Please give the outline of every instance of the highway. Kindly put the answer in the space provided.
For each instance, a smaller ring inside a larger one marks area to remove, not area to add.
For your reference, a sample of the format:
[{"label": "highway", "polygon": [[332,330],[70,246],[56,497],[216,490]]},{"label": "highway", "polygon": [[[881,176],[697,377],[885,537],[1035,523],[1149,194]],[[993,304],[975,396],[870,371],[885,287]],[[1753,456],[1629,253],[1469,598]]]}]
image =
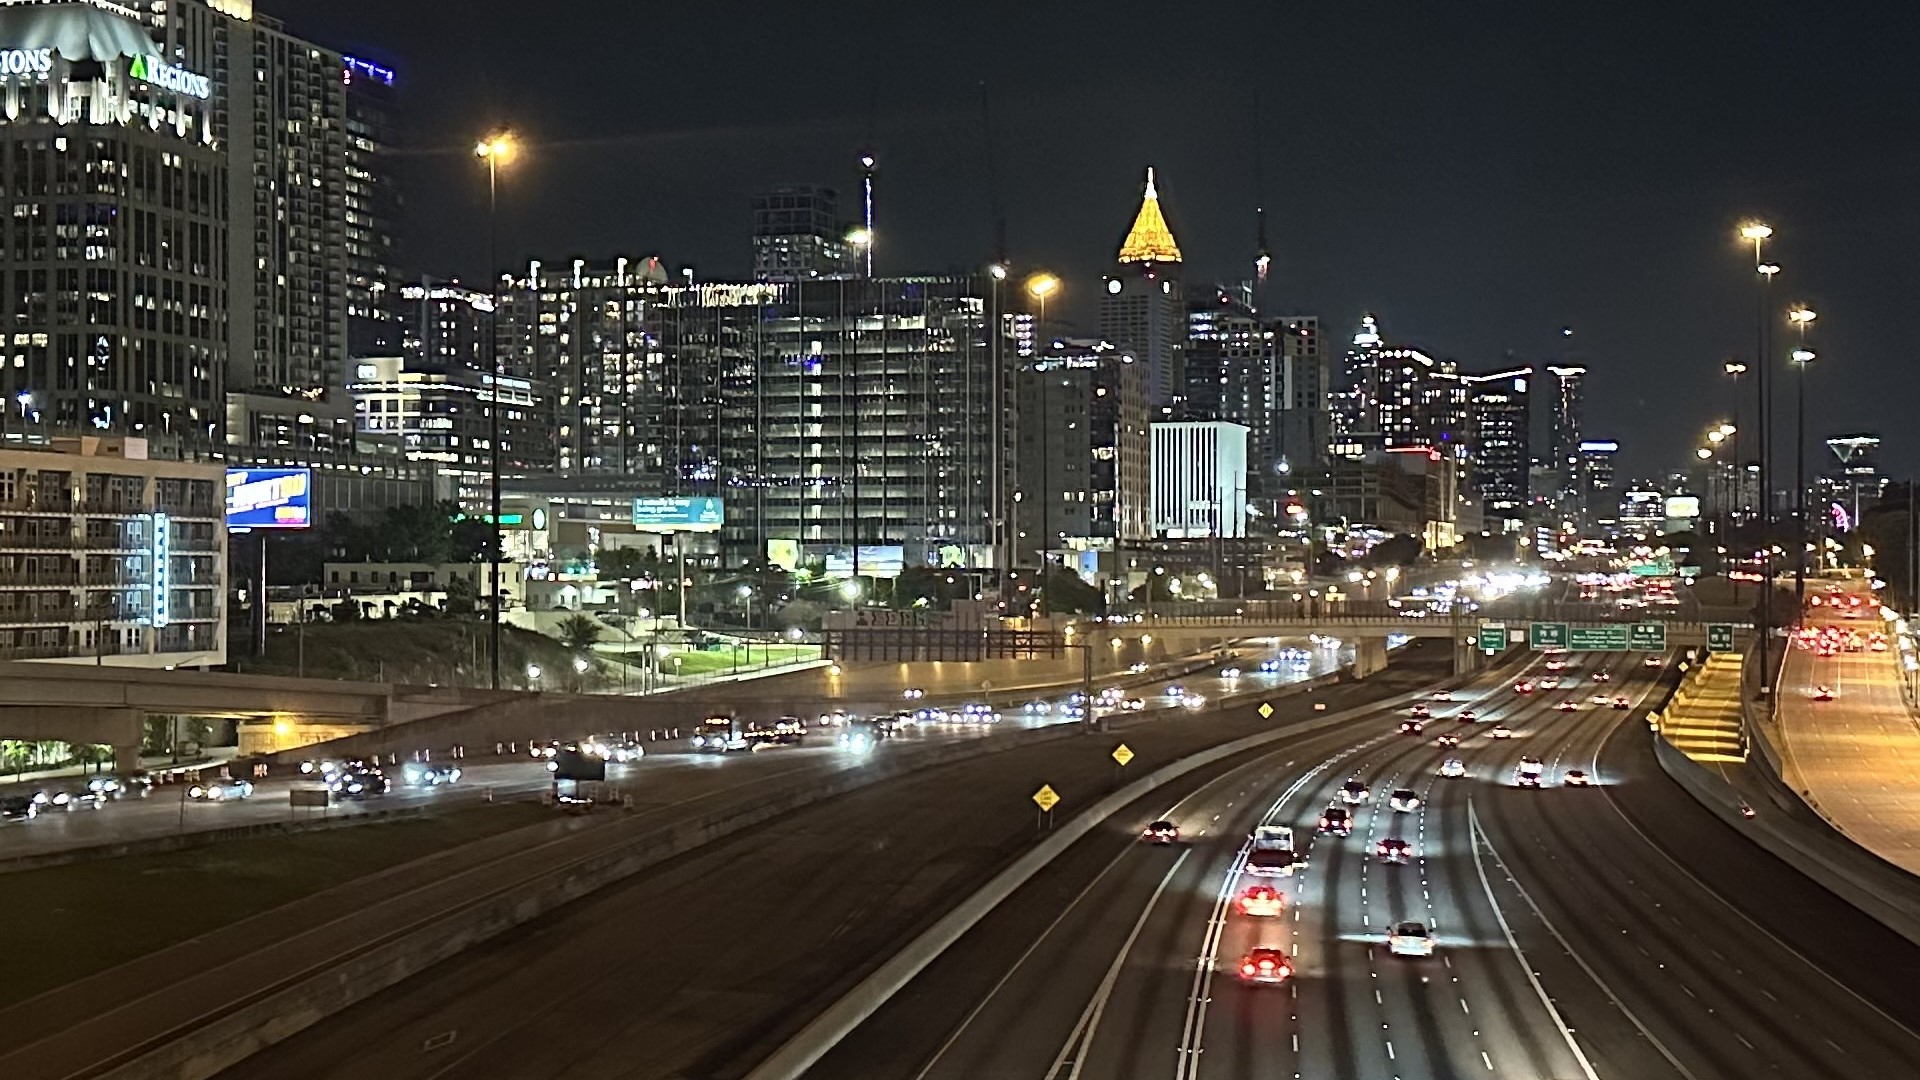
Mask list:
[{"label": "highway", "polygon": [[[187,799],[187,784],[159,786],[148,797],[113,800],[97,808],[43,814],[31,821],[0,823],[0,862],[12,857],[245,825],[296,820],[322,811],[289,807],[288,790],[318,785],[300,778],[284,777],[259,781],[252,798],[216,803]],[[766,753],[717,755],[695,752],[683,741],[654,743],[639,763],[609,765],[608,782],[645,806],[672,803],[713,785],[775,777],[796,769],[837,770],[856,766],[859,760],[837,746],[829,729],[800,745],[769,748]],[[524,756],[502,760],[489,756],[466,763],[460,782],[447,788],[413,788],[401,785],[399,768],[387,770],[396,784],[389,796],[337,801],[325,813],[338,816],[457,801],[531,796],[549,788],[552,781],[543,763]],[[1339,650],[1312,648],[1304,641],[1266,639],[1241,645],[1239,665],[1246,671],[1239,679],[1222,679],[1217,670],[1177,680],[1184,689],[1208,698],[1301,681],[1333,671],[1342,658]],[[1067,693],[1034,696],[1033,700],[1047,706],[1045,713],[1018,708],[1005,710],[999,728],[1018,729],[1066,723]],[[903,739],[931,742],[990,737],[994,728],[931,724],[906,730]],[[1164,692],[1173,680],[1162,679],[1126,691],[1154,711],[1179,708]],[[0,787],[0,795],[82,788],[84,780],[76,777]],[[1307,666],[1260,674],[1259,663],[1297,649],[1306,649]],[[922,704],[903,700],[902,707]]]},{"label": "highway", "polygon": [[[1576,662],[1557,687],[1521,697],[1502,684],[1481,685],[1475,709],[1514,727],[1516,739],[1492,741],[1481,722],[1458,751],[1394,732],[1386,722],[1296,744],[1138,816],[1134,828],[1163,813],[1181,825],[1186,843],[1172,849],[1111,840],[1096,860],[1064,860],[1006,903],[814,1068],[811,1075],[940,1080],[947,1078],[1525,1077],[1529,1080],[1912,1076],[1920,1059],[1920,1012],[1901,976],[1920,952],[1746,843],[1658,774],[1639,715],[1591,703],[1596,688],[1640,698],[1650,686],[1636,660],[1610,657]],[[1307,869],[1286,882],[1287,911],[1275,919],[1238,911],[1247,833],[1261,821],[1290,824],[1308,851]],[[1357,809],[1353,837],[1311,836],[1313,818],[1349,778],[1365,781],[1374,797]],[[1280,946],[1292,959],[1296,974],[1285,986],[1245,985],[1237,969],[1253,946]],[[1383,934],[1404,918],[1427,922],[1439,944],[1432,960],[1389,956]],[[1390,835],[1410,840],[1417,855],[1405,866],[1375,860],[1374,844]],[[1522,755],[1543,760],[1548,787],[1520,790],[1510,779]],[[1395,786],[1420,793],[1418,810],[1396,814],[1382,799]],[[1436,766],[1457,753],[1470,775],[1443,780]],[[1598,787],[1568,788],[1559,782],[1575,767],[1598,779]],[[1597,688],[1589,676],[1602,661],[1619,668],[1614,683]],[[1443,732],[1450,707],[1433,705]]]},{"label": "highway", "polygon": [[[1828,657],[1797,642],[1787,650],[1778,691],[1776,735],[1788,783],[1807,793],[1813,806],[1851,840],[1910,873],[1920,874],[1920,729],[1903,696],[1898,652],[1840,651]],[[1806,626],[1863,633],[1888,629],[1878,615],[1877,601],[1862,583],[1853,582],[1839,595],[1863,599],[1859,607],[1824,602],[1805,611]],[[1826,599],[1830,595],[1820,582],[1809,582],[1809,595]],[[1822,685],[1832,690],[1832,700],[1818,701],[1814,690]]]},{"label": "highway", "polygon": [[228,1077],[525,1077],[701,1077],[754,1060],[785,1030],[973,888],[1035,837],[1036,813],[1028,797],[1044,781],[1062,793],[1065,813],[1109,791],[1119,778],[1109,752],[1122,739],[1136,752],[1135,772],[1234,737],[1312,714],[1313,700],[1338,710],[1383,695],[1405,693],[1439,676],[1451,658],[1419,650],[1373,680],[1278,701],[1279,713],[1264,721],[1251,704],[1216,712],[1171,711],[1159,719],[1135,720],[1120,734],[1050,741],[938,767],[820,804],[756,833],[717,842],[581,902],[524,930],[462,954],[228,1070]]}]

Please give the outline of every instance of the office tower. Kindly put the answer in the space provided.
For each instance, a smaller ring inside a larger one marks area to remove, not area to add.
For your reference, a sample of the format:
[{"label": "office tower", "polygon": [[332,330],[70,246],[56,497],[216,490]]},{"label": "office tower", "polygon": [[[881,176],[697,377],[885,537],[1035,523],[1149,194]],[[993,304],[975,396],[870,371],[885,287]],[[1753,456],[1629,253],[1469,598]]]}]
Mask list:
[{"label": "office tower", "polygon": [[1488,528],[1514,532],[1524,525],[1529,497],[1529,469],[1531,461],[1531,423],[1530,394],[1533,372],[1530,367],[1522,366],[1500,371],[1460,376],[1467,397],[1468,439],[1472,451],[1469,469],[1471,487],[1479,494]]},{"label": "office tower", "polygon": [[1143,201],[1117,255],[1117,269],[1105,278],[1098,319],[1099,337],[1133,354],[1146,364],[1150,402],[1156,418],[1171,414],[1185,390],[1183,356],[1187,331],[1184,293],[1179,278],[1182,256],[1160,207],[1152,168],[1148,170]]},{"label": "office tower", "polygon": [[188,40],[166,59],[143,25],[111,10],[75,5],[8,5],[0,8],[0,39],[22,59],[0,78],[0,175],[6,175],[7,288],[0,290],[0,317],[7,329],[3,386],[9,430],[39,434],[112,432],[148,436],[159,454],[216,444],[222,421],[221,390],[229,354],[229,301],[222,277],[230,214],[220,197],[226,160],[215,92],[206,76],[214,50],[205,39]]},{"label": "office tower", "polygon": [[1018,382],[1018,565],[1035,565],[1045,551],[1059,561],[1066,550],[1107,550],[1148,538],[1151,488],[1150,397],[1147,364],[1112,343],[1085,339],[1056,340],[1019,371]]},{"label": "office tower", "polygon": [[346,122],[344,203],[348,314],[348,351],[350,358],[397,355],[404,334],[399,304],[398,232],[403,200],[391,174],[391,156],[400,141],[396,72],[365,59],[342,56],[342,81],[345,88]]},{"label": "office tower", "polygon": [[353,400],[357,431],[373,438],[397,441],[409,462],[434,464],[444,494],[472,513],[488,513],[491,491],[492,408],[499,406],[500,464],[502,476],[520,477],[548,472],[552,456],[544,416],[538,412],[531,382],[506,375],[497,380],[483,371],[460,365],[390,357],[358,359],[345,389]]},{"label": "office tower", "polygon": [[1332,436],[1332,397],[1333,383],[1329,353],[1324,349],[1318,317],[1297,315],[1280,318],[1282,379],[1279,447],[1285,474],[1294,475],[1316,471],[1325,463]]},{"label": "office tower", "polygon": [[835,189],[814,185],[785,185],[752,197],[753,222],[754,278],[763,281],[787,281],[856,273],[861,265],[853,245],[848,240],[849,226],[840,219]]},{"label": "office tower", "polygon": [[400,287],[394,314],[399,341],[395,353],[412,365],[442,369],[463,369],[479,372],[488,371],[487,332],[494,303],[492,295],[453,283],[425,280]]},{"label": "office tower", "polygon": [[1247,536],[1248,427],[1232,422],[1164,422],[1151,424],[1151,526],[1154,536],[1172,539],[1204,537],[1235,538]]},{"label": "office tower", "polygon": [[1579,446],[1582,440],[1583,404],[1583,383],[1587,368],[1577,365],[1549,365],[1545,368],[1549,376],[1549,444],[1553,467],[1562,471],[1561,492],[1564,497],[1576,496],[1581,486],[1579,478],[1581,465]]},{"label": "office tower", "polygon": [[1224,289],[1214,289],[1193,303],[1190,309],[1186,347],[1186,388],[1182,415],[1190,421],[1226,421],[1247,428],[1248,496],[1258,502],[1270,501],[1285,490],[1288,468],[1282,442],[1286,406],[1281,334],[1285,332],[1279,325],[1256,315],[1244,298],[1235,298]]}]

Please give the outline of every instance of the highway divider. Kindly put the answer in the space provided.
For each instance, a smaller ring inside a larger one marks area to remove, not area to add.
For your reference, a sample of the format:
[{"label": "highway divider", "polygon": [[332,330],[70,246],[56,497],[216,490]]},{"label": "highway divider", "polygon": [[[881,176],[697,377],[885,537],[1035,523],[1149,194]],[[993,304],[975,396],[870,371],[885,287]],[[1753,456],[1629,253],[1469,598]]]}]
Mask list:
[{"label": "highway divider", "polygon": [[424,805],[363,812],[331,814],[297,820],[258,822],[250,824],[169,834],[96,845],[24,854],[0,859],[0,874],[59,866],[76,862],[133,855],[160,854],[224,841],[274,835],[283,835],[375,824],[419,817],[429,808]]}]

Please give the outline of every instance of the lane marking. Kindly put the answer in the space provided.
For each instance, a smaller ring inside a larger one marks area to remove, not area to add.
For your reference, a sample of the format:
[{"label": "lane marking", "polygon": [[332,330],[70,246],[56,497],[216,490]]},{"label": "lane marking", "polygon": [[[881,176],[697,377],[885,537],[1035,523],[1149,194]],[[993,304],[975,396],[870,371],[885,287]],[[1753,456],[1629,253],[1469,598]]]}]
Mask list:
[{"label": "lane marking", "polygon": [[1573,1033],[1549,998],[1514,935],[1487,878],[1480,853],[1482,841],[1503,873],[1542,924],[1566,952],[1615,1006],[1655,1048],[1674,1070],[1687,1080],[1698,1080],[1618,997],[1611,988],[1574,949],[1541,910],[1524,887],[1516,879],[1480,823],[1470,794],[1468,804],[1469,830],[1476,869],[1504,934],[1538,996],[1552,1017],[1589,1080],[1598,1080],[1597,1074],[1573,1037]]},{"label": "lane marking", "polygon": [[1078,1080],[1114,987],[1143,928],[1178,871],[1192,853],[1192,848],[1182,851],[1155,889],[1116,955],[1074,1033],[1063,1046],[1046,1076],[1050,1080],[1056,1075],[1072,1053],[1071,1067],[1066,1075],[1067,1080]]}]

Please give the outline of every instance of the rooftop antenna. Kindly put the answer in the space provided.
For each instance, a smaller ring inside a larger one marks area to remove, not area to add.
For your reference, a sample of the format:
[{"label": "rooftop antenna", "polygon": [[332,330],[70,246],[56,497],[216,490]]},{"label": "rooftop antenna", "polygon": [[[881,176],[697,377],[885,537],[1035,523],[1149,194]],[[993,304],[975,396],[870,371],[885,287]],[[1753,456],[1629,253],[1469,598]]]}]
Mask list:
[{"label": "rooftop antenna", "polygon": [[864,236],[865,274],[870,279],[874,274],[874,250],[876,246],[876,235],[874,225],[874,195],[876,158],[872,151],[864,151],[859,159],[864,171],[863,181],[864,189]]}]

